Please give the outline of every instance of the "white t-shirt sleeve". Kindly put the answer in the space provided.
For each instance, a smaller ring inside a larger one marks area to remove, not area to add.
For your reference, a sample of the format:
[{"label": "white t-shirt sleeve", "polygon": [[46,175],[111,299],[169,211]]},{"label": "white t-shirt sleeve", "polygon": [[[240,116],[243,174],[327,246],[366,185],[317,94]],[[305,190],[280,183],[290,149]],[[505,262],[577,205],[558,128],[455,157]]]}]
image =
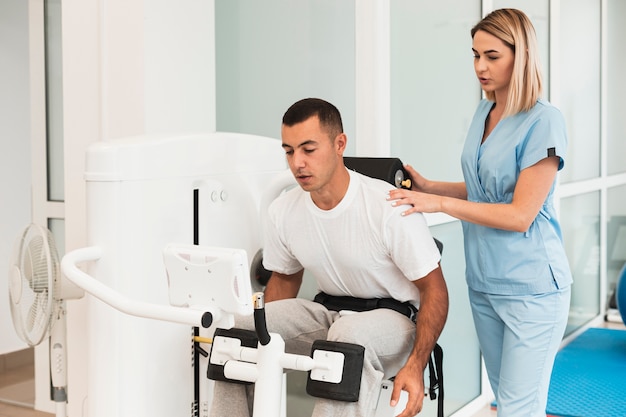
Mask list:
[{"label": "white t-shirt sleeve", "polygon": [[387,220],[386,231],[386,239],[392,258],[398,267],[409,280],[414,281],[424,277],[437,268],[440,261],[441,255],[427,225],[426,220],[422,213],[415,213],[405,216],[401,216],[401,212],[405,211],[409,206],[398,207]]},{"label": "white t-shirt sleeve", "polygon": [[302,265],[293,255],[287,246],[286,239],[284,235],[284,228],[278,227],[278,219],[282,212],[279,210],[277,201],[273,201],[268,210],[268,215],[265,221],[265,236],[263,236],[263,266],[268,270],[287,275],[293,274],[303,269]]}]

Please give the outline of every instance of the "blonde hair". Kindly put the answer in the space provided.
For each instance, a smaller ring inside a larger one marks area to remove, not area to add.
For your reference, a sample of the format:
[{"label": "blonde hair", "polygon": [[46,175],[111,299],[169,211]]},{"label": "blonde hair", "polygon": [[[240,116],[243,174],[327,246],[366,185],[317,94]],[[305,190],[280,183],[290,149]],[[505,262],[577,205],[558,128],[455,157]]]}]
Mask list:
[{"label": "blonde hair", "polygon": [[[530,110],[541,96],[543,86],[541,68],[535,31],[530,20],[521,10],[506,8],[493,11],[485,17],[471,29],[472,39],[476,32],[480,30],[488,33],[498,38],[511,48],[514,54],[514,64],[508,94],[507,102],[504,109],[503,117]],[[495,92],[486,92],[487,99],[495,101]]]}]

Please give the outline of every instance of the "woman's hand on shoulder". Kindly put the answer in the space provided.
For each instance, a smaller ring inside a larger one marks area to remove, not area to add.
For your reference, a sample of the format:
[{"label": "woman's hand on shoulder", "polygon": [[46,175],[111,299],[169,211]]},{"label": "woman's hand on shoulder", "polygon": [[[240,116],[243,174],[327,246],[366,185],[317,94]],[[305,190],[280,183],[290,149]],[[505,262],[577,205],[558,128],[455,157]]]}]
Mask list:
[{"label": "woman's hand on shoulder", "polygon": [[411,189],[395,189],[390,192],[387,198],[388,201],[391,201],[392,206],[407,205],[412,207],[402,212],[403,216],[413,213],[420,212],[438,212],[441,208],[441,197],[433,194],[429,194],[429,186],[431,182],[414,169],[411,165],[405,163],[404,167],[411,179]]},{"label": "woman's hand on shoulder", "polygon": [[422,192],[403,189],[395,189],[390,191],[386,199],[391,202],[392,207],[403,205],[412,206],[402,212],[403,216],[413,213],[419,212],[426,213],[440,212],[443,197]]},{"label": "woman's hand on shoulder", "polygon": [[388,195],[387,200],[391,201],[393,206],[403,205],[408,205],[413,206],[401,214],[406,215],[417,212],[427,213],[444,212],[444,203],[448,206],[453,205],[455,199],[467,200],[467,191],[464,182],[441,182],[428,180],[420,174],[410,165],[406,164],[404,168],[410,176],[412,181],[410,190],[404,189],[393,189]]}]

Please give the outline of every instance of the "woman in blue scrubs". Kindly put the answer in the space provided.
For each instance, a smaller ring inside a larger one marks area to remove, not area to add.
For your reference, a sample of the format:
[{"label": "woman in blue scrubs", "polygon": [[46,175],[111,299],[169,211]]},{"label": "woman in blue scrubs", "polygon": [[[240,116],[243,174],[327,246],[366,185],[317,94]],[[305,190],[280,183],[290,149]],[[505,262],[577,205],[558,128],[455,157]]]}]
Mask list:
[{"label": "woman in blue scrubs", "polygon": [[406,167],[413,180],[412,190],[394,190],[388,195],[393,205],[406,204],[412,205],[403,215],[415,212],[443,212],[462,220],[466,261],[466,278],[475,325],[491,385],[496,396],[498,416],[545,417],[550,377],[554,361],[567,324],[572,278],[553,204],[553,194],[558,170],[563,167],[567,146],[566,126],[560,111],[542,98],[542,83],[535,32],[531,22],[523,12],[513,9],[500,9],[489,14],[471,30],[475,71],[486,97],[479,104],[468,132],[461,159],[464,182],[454,183],[427,180],[410,166]]}]

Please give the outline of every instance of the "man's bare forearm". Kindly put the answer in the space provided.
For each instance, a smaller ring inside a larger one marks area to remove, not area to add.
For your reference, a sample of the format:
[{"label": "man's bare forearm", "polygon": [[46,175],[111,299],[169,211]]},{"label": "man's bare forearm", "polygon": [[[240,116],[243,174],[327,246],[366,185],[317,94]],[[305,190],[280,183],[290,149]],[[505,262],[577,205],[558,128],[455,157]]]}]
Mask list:
[{"label": "man's bare forearm", "polygon": [[303,270],[291,275],[280,274],[273,271],[264,292],[266,302],[296,297],[302,283]]},{"label": "man's bare forearm", "polygon": [[427,364],[431,353],[442,331],[447,319],[449,304],[447,287],[440,266],[425,277],[417,281],[416,284],[420,291],[420,307],[416,322],[416,338],[413,349],[408,361],[417,361],[422,371]]}]

